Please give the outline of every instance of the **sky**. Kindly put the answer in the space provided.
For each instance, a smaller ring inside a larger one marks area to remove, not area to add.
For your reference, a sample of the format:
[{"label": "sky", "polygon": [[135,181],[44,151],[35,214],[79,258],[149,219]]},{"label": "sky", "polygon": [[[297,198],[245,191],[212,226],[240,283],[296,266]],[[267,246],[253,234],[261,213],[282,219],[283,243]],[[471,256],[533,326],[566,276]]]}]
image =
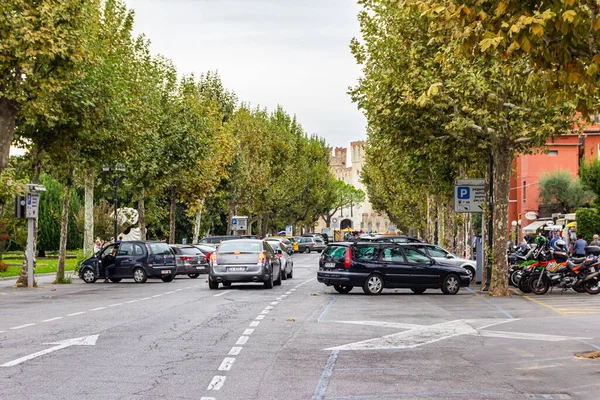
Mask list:
[{"label": "sky", "polygon": [[262,106],[271,110],[280,104],[289,114],[295,114],[307,133],[322,136],[332,147],[348,147],[350,142],[366,138],[366,120],[347,94],[348,87],[356,84],[360,70],[349,50],[350,39],[360,35],[357,15],[360,9],[355,0],[125,0],[126,5],[135,10],[134,34],[146,34],[150,40],[152,53],[161,54],[173,60],[179,72],[200,74],[207,71],[218,71],[225,85],[236,93],[240,101]]}]

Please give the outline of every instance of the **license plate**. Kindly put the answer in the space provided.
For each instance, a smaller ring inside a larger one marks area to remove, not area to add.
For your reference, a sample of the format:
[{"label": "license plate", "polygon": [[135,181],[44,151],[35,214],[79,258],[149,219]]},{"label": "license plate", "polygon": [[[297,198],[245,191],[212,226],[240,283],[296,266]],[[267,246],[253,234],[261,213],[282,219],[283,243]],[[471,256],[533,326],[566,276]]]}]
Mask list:
[{"label": "license plate", "polygon": [[198,266],[195,268],[200,269],[205,269],[205,267],[203,266]]},{"label": "license plate", "polygon": [[228,267],[227,270],[229,272],[244,272],[246,271],[246,267]]},{"label": "license plate", "polygon": [[325,263],[325,267],[328,268],[334,268],[336,267],[336,263]]},{"label": "license plate", "polygon": [[161,270],[161,274],[169,274],[172,272],[169,270]]}]

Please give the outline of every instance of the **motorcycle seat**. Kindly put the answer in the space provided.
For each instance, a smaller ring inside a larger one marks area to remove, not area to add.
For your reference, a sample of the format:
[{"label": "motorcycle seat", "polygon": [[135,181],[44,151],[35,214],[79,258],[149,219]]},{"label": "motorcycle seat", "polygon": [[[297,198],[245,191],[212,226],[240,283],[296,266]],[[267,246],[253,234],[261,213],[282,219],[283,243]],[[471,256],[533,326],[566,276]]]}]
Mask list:
[{"label": "motorcycle seat", "polygon": [[569,261],[577,265],[583,263],[588,258],[584,257],[581,257],[577,258],[573,258]]}]

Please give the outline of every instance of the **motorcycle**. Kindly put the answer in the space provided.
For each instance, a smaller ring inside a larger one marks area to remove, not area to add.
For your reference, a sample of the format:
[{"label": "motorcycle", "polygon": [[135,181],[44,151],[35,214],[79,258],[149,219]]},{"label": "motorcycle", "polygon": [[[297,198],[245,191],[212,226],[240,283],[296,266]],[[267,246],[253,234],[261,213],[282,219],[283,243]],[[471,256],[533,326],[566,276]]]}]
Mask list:
[{"label": "motorcycle", "polygon": [[535,261],[531,259],[535,245],[532,246],[523,242],[518,248],[514,251],[509,252],[508,256],[508,260],[509,264],[508,271],[509,276],[508,279],[509,285],[516,287],[518,287],[524,268],[529,265],[535,262]]},{"label": "motorcycle", "polygon": [[[600,259],[594,255],[590,255],[586,258],[580,258],[566,261],[566,265],[555,263],[548,264],[541,272],[534,272],[529,278],[530,291],[537,295],[542,295],[546,293],[550,287],[556,286],[564,290],[571,288],[580,293],[586,292],[590,294],[600,294],[600,283],[598,278],[600,275]],[[563,259],[559,252],[555,252],[555,258]]]},{"label": "motorcycle", "polygon": [[557,265],[566,266],[569,257],[564,253],[565,258],[559,251],[559,260],[555,260],[555,253],[549,246],[547,242],[531,251],[529,256],[534,262],[524,267],[521,271],[521,275],[518,284],[518,288],[524,293],[531,293],[530,280],[533,274],[542,272],[545,268],[549,266],[552,268],[558,268]]}]

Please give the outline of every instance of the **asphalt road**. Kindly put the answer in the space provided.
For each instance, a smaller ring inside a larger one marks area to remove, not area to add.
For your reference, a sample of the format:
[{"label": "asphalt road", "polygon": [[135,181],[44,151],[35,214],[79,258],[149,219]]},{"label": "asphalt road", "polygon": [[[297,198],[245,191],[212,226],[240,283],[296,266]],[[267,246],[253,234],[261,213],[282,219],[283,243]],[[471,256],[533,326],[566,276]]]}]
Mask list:
[{"label": "asphalt road", "polygon": [[598,399],[600,360],[576,359],[573,354],[600,350],[600,296],[557,292],[538,297],[488,298],[472,290],[462,290],[457,296],[445,296],[435,289],[418,296],[407,290],[387,290],[380,296],[365,296],[359,288],[344,296],[315,281],[318,255],[294,255],[294,277],[269,291],[260,285],[240,285],[209,291],[204,275],[195,280],[183,276],[168,284],[155,279],[141,285],[128,282],[87,285],[76,279],[72,285],[49,285],[50,277],[41,277],[39,289],[12,289],[10,281],[0,282],[0,399],[413,399]]}]

